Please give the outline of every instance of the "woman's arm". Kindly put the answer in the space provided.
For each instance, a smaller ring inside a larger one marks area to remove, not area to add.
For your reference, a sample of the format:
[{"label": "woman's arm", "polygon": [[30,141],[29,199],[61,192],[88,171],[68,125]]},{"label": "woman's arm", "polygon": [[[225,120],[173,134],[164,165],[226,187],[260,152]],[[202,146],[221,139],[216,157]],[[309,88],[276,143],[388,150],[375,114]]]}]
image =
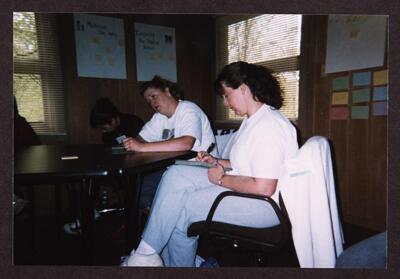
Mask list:
[{"label": "woman's arm", "polygon": [[273,195],[276,190],[277,183],[278,179],[254,178],[254,177],[231,175],[225,175],[225,174],[221,166],[217,166],[209,169],[208,174],[209,180],[213,183],[238,192],[250,193],[269,196]]},{"label": "woman's arm", "polygon": [[172,139],[163,141],[151,142],[143,142],[139,140],[131,138],[124,139],[124,145],[125,149],[133,151],[143,152],[174,151],[186,151],[191,150],[195,142],[195,138],[188,136],[184,136]]},{"label": "woman's arm", "polygon": [[230,160],[226,159],[222,159],[216,158],[204,151],[200,151],[197,155],[196,160],[219,165],[223,166],[225,168],[229,168],[231,167]]}]

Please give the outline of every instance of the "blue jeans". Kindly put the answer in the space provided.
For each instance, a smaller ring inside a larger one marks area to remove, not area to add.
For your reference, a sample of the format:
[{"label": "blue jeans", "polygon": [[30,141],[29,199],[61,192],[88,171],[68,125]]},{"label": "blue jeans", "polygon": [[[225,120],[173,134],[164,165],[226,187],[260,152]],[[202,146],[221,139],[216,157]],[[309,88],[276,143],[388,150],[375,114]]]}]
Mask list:
[{"label": "blue jeans", "polygon": [[[141,238],[155,249],[162,256],[165,266],[169,266],[190,267],[194,266],[198,237],[187,237],[187,230],[191,223],[205,219],[214,200],[222,192],[230,190],[217,185],[212,184],[208,179],[207,169],[189,166],[171,166],[164,174],[158,187],[154,200],[148,222]],[[220,204],[214,215],[214,220],[226,222],[245,226],[258,227],[265,227],[277,225],[279,221],[270,205],[263,201],[237,197],[227,197]]]}]

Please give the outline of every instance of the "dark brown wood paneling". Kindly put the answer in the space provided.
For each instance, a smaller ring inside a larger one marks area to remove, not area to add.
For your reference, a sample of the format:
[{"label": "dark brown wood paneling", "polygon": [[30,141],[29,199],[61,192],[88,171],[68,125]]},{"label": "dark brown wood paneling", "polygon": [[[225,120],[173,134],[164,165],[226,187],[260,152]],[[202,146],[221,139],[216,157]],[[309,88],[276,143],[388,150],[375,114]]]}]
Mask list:
[{"label": "dark brown wood paneling", "polygon": [[[300,64],[299,118],[298,124],[304,140],[315,135],[322,135],[328,137],[332,143],[333,158],[335,169],[335,177],[338,200],[342,221],[379,231],[386,230],[387,180],[387,116],[373,116],[371,111],[368,119],[363,120],[351,119],[351,96],[352,92],[351,79],[353,71],[324,75],[324,68],[326,49],[327,27],[327,16],[303,16],[302,50]],[[349,76],[350,80],[349,95],[349,116],[347,120],[330,120],[329,111],[331,107],[332,85],[332,79],[341,76]],[[373,72],[387,68],[387,55],[385,55],[385,63],[383,67],[359,70]],[[372,96],[369,102],[362,103],[359,105],[369,105],[371,110],[373,103]],[[372,88],[372,84],[368,87]]]}]

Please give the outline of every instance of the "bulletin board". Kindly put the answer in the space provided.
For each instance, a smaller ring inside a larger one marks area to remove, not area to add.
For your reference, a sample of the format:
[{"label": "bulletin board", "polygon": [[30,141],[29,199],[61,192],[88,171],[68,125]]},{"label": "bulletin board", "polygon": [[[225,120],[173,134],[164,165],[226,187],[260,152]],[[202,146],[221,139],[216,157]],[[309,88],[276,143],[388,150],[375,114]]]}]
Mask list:
[{"label": "bulletin board", "polygon": [[139,23],[135,23],[136,64],[137,68],[137,81],[147,81],[152,79],[154,75],[158,75],[171,81],[175,82],[177,81],[176,60],[176,45],[175,28],[153,25]]},{"label": "bulletin board", "polygon": [[105,78],[118,79],[126,79],[125,48],[124,27],[123,20],[118,18],[108,17],[86,14],[74,14],[74,22],[77,68],[78,76],[83,77]]}]

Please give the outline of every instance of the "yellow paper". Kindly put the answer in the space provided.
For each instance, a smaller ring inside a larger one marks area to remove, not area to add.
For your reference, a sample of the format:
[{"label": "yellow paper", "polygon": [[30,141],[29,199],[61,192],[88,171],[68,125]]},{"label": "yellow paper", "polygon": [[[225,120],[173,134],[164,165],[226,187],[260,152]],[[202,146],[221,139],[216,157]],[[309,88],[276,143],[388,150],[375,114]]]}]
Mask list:
[{"label": "yellow paper", "polygon": [[332,105],[341,105],[348,104],[348,92],[336,92],[332,94]]},{"label": "yellow paper", "polygon": [[384,70],[382,71],[374,72],[373,77],[373,84],[376,85],[386,85],[388,82],[388,70]]}]

